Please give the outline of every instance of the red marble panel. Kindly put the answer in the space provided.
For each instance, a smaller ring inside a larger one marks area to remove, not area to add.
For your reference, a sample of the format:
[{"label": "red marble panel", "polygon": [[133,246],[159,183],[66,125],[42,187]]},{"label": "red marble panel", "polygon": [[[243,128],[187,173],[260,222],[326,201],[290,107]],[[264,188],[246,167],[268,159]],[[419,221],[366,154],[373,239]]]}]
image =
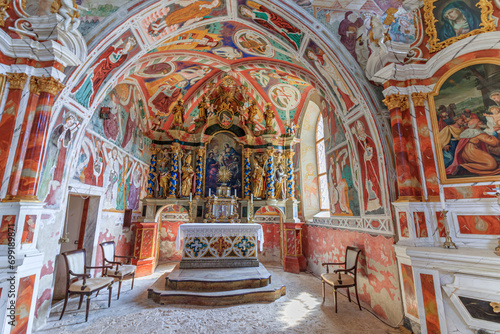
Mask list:
[{"label": "red marble panel", "polygon": [[436,334],[440,333],[439,315],[438,313],[436,297],[434,283],[434,279],[432,275],[426,274],[420,274],[425,314],[425,318],[427,329],[427,334]]},{"label": "red marble panel", "polygon": [[485,194],[488,192],[496,192],[492,189],[496,187],[492,185],[490,186],[468,186],[452,187],[448,187],[444,188],[444,194],[446,199],[460,199],[481,198],[494,198],[494,196]]},{"label": "red marble panel", "polygon": [[1,222],[0,227],[0,244],[5,245],[9,244],[8,243],[8,239],[9,227],[14,228],[15,227],[15,223],[16,215],[4,215]]},{"label": "red marble panel", "polygon": [[295,230],[291,229],[286,229],[286,234],[285,232],[286,238],[286,255],[296,256],[296,237]]},{"label": "red marble panel", "polygon": [[414,221],[416,237],[419,238],[423,238],[428,237],[428,232],[426,223],[425,214],[424,212],[414,212],[413,217],[414,215]]},{"label": "red marble panel", "polygon": [[436,214],[437,223],[440,237],[446,237],[446,234],[444,222],[444,216],[442,212],[441,211],[437,211]]},{"label": "red marble panel", "polygon": [[3,157],[0,161],[0,180],[3,179],[6,167],[8,154],[10,150],[17,116],[20,102],[22,94],[22,90],[18,89],[9,89],[6,103],[2,114],[0,120],[0,152],[2,152]]},{"label": "red marble panel", "polygon": [[417,162],[419,161],[417,155],[412,123],[412,118],[409,110],[404,110],[403,113],[403,123],[402,123],[404,134],[406,138],[406,150],[408,154],[408,161],[410,173],[410,184],[405,185],[412,187],[412,196],[421,196],[422,194],[420,178],[420,173],[419,168]]},{"label": "red marble panel", "polygon": [[412,178],[407,147],[408,143],[408,140],[405,135],[405,128],[403,124],[403,114],[399,107],[390,110],[391,118],[391,125],[395,157],[399,196],[413,196],[413,190],[411,186],[411,178]]},{"label": "red marble panel", "polygon": [[142,229],[138,229],[136,232],[136,238],[134,252],[134,256],[140,259],[141,253],[141,243],[143,231]]},{"label": "red marble panel", "polygon": [[493,216],[464,216],[458,215],[457,218],[459,226],[460,232],[463,234],[470,234],[493,235],[500,235],[500,216],[497,215]]},{"label": "red marble panel", "polygon": [[418,130],[421,158],[422,163],[424,170],[425,180],[428,196],[439,196],[439,190],[437,172],[435,166],[435,159],[432,147],[432,142],[430,135],[427,118],[425,112],[425,107],[421,106],[415,106],[416,121]]},{"label": "red marble panel", "polygon": [[29,318],[29,314],[30,312],[36,275],[32,275],[26,277],[20,278],[18,287],[17,292],[18,294],[16,302],[15,311],[15,327],[11,330],[10,334],[16,334],[27,333],[27,329]]},{"label": "red marble panel", "polygon": [[394,310],[399,308],[401,304],[397,264],[393,247],[394,239],[390,237],[376,236],[361,232],[340,230],[323,227],[303,225],[303,248],[304,254],[310,266],[320,266],[324,262],[339,262],[344,260],[346,246],[355,246],[363,250],[358,265],[358,288],[360,300],[371,306],[375,313],[386,319],[388,313],[394,314]]},{"label": "red marble panel", "polygon": [[407,216],[406,212],[399,212],[399,220],[401,235],[403,237],[409,237],[409,232],[408,225]]},{"label": "red marble panel", "polygon": [[[279,234],[280,227],[279,223],[261,223],[263,230],[264,240],[263,251],[259,253],[261,253],[263,257],[269,256],[275,254],[279,254],[281,246],[280,245],[280,232]],[[279,261],[279,258],[275,259]]]},{"label": "red marble panel", "polygon": [[405,308],[407,313],[419,319],[418,312],[418,304],[415,287],[413,273],[411,265],[401,264],[401,269],[403,285],[403,291],[405,298]]},{"label": "red marble panel", "polygon": [[35,227],[37,216],[35,215],[26,215],[25,219],[24,228],[22,234],[21,244],[28,244],[33,242],[34,233],[35,231]]},{"label": "red marble panel", "polygon": [[154,229],[153,228],[143,229],[142,242],[141,249],[141,253],[140,257],[143,258],[148,258],[154,256],[155,247],[154,249],[155,241]]}]

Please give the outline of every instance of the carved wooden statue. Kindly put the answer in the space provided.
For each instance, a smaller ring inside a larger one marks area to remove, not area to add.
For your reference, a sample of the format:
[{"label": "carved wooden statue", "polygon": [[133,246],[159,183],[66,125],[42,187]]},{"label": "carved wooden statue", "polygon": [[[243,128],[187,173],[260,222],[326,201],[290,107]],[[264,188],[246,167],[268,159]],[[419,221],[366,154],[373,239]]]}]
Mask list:
[{"label": "carved wooden statue", "polygon": [[181,197],[189,197],[192,192],[192,190],[194,171],[191,163],[192,157],[190,153],[186,158],[181,170],[181,191],[180,193]]},{"label": "carved wooden statue", "polygon": [[252,174],[253,180],[253,193],[254,197],[259,198],[265,198],[264,175],[264,170],[260,165],[257,159],[255,157],[253,160],[254,167],[253,176]]},{"label": "carved wooden statue", "polygon": [[265,106],[265,129],[268,130],[273,130],[274,111],[271,108],[271,104],[269,103],[268,102]]},{"label": "carved wooden statue", "polygon": [[199,113],[198,118],[199,121],[205,122],[207,118],[207,111],[209,107],[209,101],[207,96],[205,95],[203,95],[201,101],[198,105],[198,109]]},{"label": "carved wooden statue", "polygon": [[286,198],[285,189],[286,191],[285,186],[286,174],[284,169],[283,164],[279,163],[275,175],[276,180],[275,183],[275,190],[276,198],[279,199],[284,199]]},{"label": "carved wooden statue", "polygon": [[181,127],[182,127],[184,122],[183,118],[184,112],[183,100],[182,99],[178,99],[176,105],[173,107],[172,112],[174,115],[174,120],[173,122],[174,126]]},{"label": "carved wooden statue", "polygon": [[157,197],[161,197],[166,198],[168,191],[170,175],[169,168],[166,161],[164,160],[160,163],[159,174],[159,189],[157,195]]},{"label": "carved wooden statue", "polygon": [[254,120],[254,119],[258,112],[258,108],[257,108],[255,100],[252,100],[252,101],[249,107],[248,108],[248,117],[246,122],[247,124],[251,124]]}]

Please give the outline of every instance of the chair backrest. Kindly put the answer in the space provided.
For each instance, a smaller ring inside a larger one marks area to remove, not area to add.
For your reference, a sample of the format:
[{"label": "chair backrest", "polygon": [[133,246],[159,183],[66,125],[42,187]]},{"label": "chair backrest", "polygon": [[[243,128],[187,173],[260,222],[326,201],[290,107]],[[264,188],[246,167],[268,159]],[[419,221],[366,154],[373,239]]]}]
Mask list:
[{"label": "chair backrest", "polygon": [[356,277],[358,259],[360,254],[361,250],[356,247],[350,246],[349,245],[346,249],[345,261],[346,263],[344,268],[348,270]]},{"label": "chair backrest", "polygon": [[75,250],[62,253],[66,263],[68,280],[71,280],[71,275],[69,271],[75,274],[85,274],[86,256],[86,252],[84,248],[79,250]]},{"label": "chair backrest", "polygon": [[109,241],[111,242],[105,242],[100,244],[103,254],[103,266],[105,263],[105,261],[112,262],[116,260],[114,260],[115,250],[115,242],[113,241]]}]

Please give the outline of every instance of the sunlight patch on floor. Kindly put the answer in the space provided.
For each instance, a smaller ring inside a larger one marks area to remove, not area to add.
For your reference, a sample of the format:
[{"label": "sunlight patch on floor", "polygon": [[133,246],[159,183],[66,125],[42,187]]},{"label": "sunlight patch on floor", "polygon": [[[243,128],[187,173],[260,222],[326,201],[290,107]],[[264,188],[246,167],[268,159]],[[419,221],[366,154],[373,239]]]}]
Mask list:
[{"label": "sunlight patch on floor", "polygon": [[308,317],[311,312],[321,304],[318,298],[314,298],[310,293],[302,292],[295,298],[286,304],[284,308],[280,313],[280,317],[279,320],[285,324],[285,328],[290,328],[294,327],[299,324]]}]

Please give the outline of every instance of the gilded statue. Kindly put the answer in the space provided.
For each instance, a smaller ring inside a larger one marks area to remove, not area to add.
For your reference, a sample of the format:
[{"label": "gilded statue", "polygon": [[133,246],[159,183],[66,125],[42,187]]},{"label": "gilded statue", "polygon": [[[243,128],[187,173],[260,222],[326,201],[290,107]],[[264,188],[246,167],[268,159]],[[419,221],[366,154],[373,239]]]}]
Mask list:
[{"label": "gilded statue", "polygon": [[253,160],[254,167],[253,176],[252,174],[253,180],[253,193],[254,197],[259,198],[265,198],[264,179],[264,170],[260,165],[257,159],[255,157]]},{"label": "gilded statue", "polygon": [[271,108],[271,104],[269,103],[268,102],[265,106],[265,113],[264,111],[265,117],[265,129],[268,130],[273,130],[274,111]]},{"label": "gilded statue", "polygon": [[159,190],[157,196],[157,197],[161,197],[166,198],[167,196],[169,185],[170,176],[170,172],[167,164],[165,160],[164,160],[160,163],[159,174]]},{"label": "gilded statue", "polygon": [[207,111],[209,107],[209,100],[207,96],[205,95],[203,95],[201,101],[198,105],[198,109],[199,113],[198,118],[199,121],[205,122],[207,118]]},{"label": "gilded statue", "polygon": [[190,153],[186,158],[181,170],[181,197],[189,197],[192,192],[192,189],[194,172],[191,161],[192,161],[192,156]]},{"label": "gilded statue", "polygon": [[174,122],[174,126],[181,127],[182,127],[184,122],[183,118],[184,112],[183,100],[180,97],[177,101],[176,105],[173,107],[172,112],[174,115],[174,119],[173,124]]},{"label": "gilded statue", "polygon": [[220,108],[221,110],[225,109],[232,110],[231,102],[232,96],[232,95],[233,94],[229,93],[224,97],[224,101],[221,103]]},{"label": "gilded statue", "polygon": [[276,178],[275,185],[275,190],[276,198],[279,199],[285,199],[286,197],[285,193],[286,189],[285,185],[286,177],[286,176],[283,165],[282,163],[278,164],[277,169],[275,173],[275,180]]},{"label": "gilded statue", "polygon": [[253,122],[255,117],[256,116],[258,112],[258,108],[256,105],[255,99],[254,101],[253,99],[250,105],[247,110],[248,116],[246,123],[248,124]]}]

